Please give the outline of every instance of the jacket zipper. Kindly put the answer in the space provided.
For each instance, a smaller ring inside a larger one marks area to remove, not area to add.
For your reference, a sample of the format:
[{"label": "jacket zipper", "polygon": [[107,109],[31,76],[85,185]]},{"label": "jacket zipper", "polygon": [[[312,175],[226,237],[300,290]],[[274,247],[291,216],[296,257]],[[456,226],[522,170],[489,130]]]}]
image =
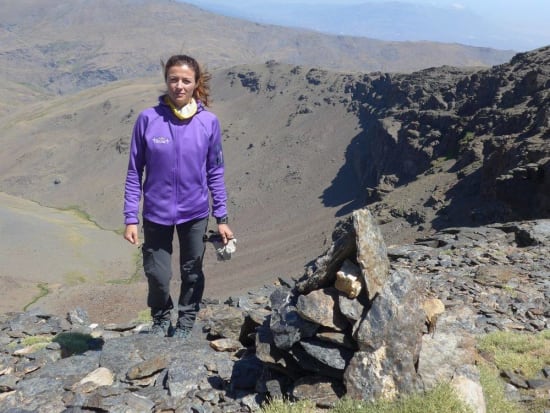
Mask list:
[{"label": "jacket zipper", "polygon": [[174,152],[173,156],[175,156],[175,160],[173,166],[173,189],[174,197],[172,205],[173,221],[173,225],[176,225],[177,221],[177,211],[178,189],[177,180],[178,176],[179,164],[179,142],[176,134],[173,129],[176,129],[171,121],[169,121],[169,127],[174,146]]}]

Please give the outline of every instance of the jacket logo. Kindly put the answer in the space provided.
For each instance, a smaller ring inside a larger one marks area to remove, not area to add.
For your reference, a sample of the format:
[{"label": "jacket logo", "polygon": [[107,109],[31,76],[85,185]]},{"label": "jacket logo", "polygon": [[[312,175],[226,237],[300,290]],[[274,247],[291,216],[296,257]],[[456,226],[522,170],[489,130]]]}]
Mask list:
[{"label": "jacket logo", "polygon": [[170,140],[168,138],[164,137],[153,137],[152,139],[153,143],[158,144],[169,144],[170,142]]}]

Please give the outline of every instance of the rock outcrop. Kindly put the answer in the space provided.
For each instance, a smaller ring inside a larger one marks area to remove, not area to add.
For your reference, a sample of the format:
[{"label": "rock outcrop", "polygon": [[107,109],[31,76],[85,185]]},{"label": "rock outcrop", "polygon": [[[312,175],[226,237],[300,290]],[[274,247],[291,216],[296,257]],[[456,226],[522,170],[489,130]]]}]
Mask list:
[{"label": "rock outcrop", "polygon": [[[518,54],[507,64],[495,66],[490,69],[470,71],[447,67],[431,68],[408,75],[383,73],[368,75],[347,85],[352,94],[352,105],[361,117],[365,132],[362,155],[353,154],[361,164],[361,182],[365,183],[369,200],[383,200],[387,193],[420,177],[441,171],[438,165],[449,159],[455,160],[450,171],[457,174],[458,182],[444,192],[434,225],[438,229],[452,225],[477,225],[514,220],[545,218],[550,214],[549,182],[550,164],[550,46],[530,52]],[[422,218],[403,210],[402,215],[413,225],[421,224]]]}]

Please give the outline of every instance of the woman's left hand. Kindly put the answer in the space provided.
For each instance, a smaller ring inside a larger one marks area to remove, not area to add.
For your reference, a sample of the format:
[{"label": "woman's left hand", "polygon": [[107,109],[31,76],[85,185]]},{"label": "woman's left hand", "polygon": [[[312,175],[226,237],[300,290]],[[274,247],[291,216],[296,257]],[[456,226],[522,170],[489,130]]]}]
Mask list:
[{"label": "woman's left hand", "polygon": [[218,224],[218,231],[222,239],[224,245],[226,245],[227,244],[229,240],[234,238],[234,235],[228,224]]}]

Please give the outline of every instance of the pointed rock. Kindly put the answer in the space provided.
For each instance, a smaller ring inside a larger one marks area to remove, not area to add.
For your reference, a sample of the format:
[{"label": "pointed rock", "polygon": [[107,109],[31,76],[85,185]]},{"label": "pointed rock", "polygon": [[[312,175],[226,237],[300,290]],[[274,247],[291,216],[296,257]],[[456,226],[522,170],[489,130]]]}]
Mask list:
[{"label": "pointed rock", "polygon": [[356,235],[357,251],[357,261],[362,271],[363,276],[369,300],[372,300],[376,294],[380,292],[389,279],[389,272],[390,266],[385,243],[380,229],[376,224],[371,213],[367,208],[364,208],[353,212],[353,223]]}]

